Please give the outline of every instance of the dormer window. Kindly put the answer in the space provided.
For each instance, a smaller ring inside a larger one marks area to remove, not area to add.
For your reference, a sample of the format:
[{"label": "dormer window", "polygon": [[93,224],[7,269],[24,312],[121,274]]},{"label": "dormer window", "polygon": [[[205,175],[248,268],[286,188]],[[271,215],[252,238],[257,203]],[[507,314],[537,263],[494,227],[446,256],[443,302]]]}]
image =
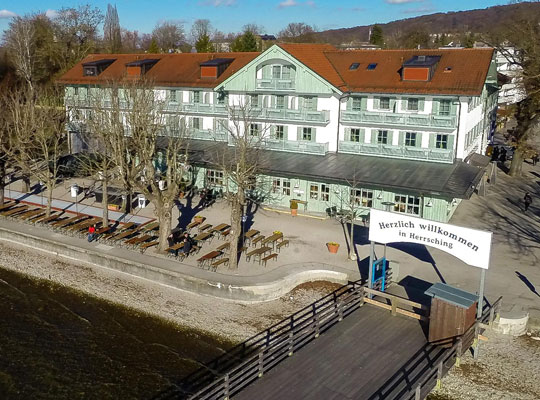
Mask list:
[{"label": "dormer window", "polygon": [[135,77],[144,75],[149,70],[160,60],[158,59],[144,59],[142,60],[138,60],[131,62],[125,64],[127,68],[127,75],[130,77]]},{"label": "dormer window", "polygon": [[430,81],[434,73],[436,67],[442,56],[434,55],[416,55],[411,58],[403,63],[402,70],[402,81],[423,81],[427,82]]},{"label": "dormer window", "polygon": [[360,64],[361,63],[352,63],[349,68],[349,70],[357,70],[359,68]]},{"label": "dormer window", "polygon": [[83,76],[98,76],[102,72],[116,60],[114,59],[101,59],[103,60],[98,60],[90,62],[84,63],[82,64],[83,68]]},{"label": "dormer window", "polygon": [[219,77],[234,60],[233,58],[216,58],[204,62],[200,64],[201,72],[201,78],[215,78]]}]

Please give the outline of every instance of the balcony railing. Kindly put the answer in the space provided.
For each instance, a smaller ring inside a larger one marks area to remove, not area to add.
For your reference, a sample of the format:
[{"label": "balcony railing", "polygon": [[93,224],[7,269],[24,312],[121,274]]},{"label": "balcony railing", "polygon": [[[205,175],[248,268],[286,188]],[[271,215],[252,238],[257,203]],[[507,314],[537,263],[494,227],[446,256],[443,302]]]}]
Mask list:
[{"label": "balcony railing", "polygon": [[371,155],[376,156],[400,158],[444,162],[453,163],[453,151],[449,149],[436,149],[418,148],[402,146],[396,146],[380,144],[371,144],[346,141],[339,141],[339,152],[346,153]]},{"label": "balcony railing", "polygon": [[207,129],[200,129],[190,128],[188,132],[188,136],[192,139],[205,140],[209,140],[223,142],[227,142],[228,138],[228,132],[219,130]]},{"label": "balcony railing", "polygon": [[349,123],[368,123],[388,125],[413,126],[424,127],[452,128],[456,127],[456,116],[445,116],[418,114],[403,114],[376,112],[357,111],[342,111],[341,121]]},{"label": "balcony railing", "polygon": [[259,90],[293,90],[295,87],[295,79],[284,79],[266,78],[263,79],[257,79],[257,83],[256,88]]},{"label": "balcony railing", "polygon": [[271,150],[290,152],[295,152],[308,154],[325,155],[328,151],[328,143],[321,143],[305,141],[274,140],[269,139],[262,142],[262,147],[266,149]]},{"label": "balcony railing", "polygon": [[271,108],[252,108],[250,111],[250,116],[255,119],[268,119],[274,121],[295,121],[321,123],[328,123],[330,118],[329,111],[327,110],[320,111],[302,110],[281,109]]}]

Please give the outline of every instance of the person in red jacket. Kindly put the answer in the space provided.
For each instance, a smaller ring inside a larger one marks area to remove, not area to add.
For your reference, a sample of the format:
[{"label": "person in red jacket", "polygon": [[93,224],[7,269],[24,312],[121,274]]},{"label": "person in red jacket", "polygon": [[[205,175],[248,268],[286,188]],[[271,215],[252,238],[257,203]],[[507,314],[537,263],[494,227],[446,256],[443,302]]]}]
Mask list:
[{"label": "person in red jacket", "polygon": [[96,224],[92,225],[88,228],[88,242],[92,242],[94,240],[96,233]]}]

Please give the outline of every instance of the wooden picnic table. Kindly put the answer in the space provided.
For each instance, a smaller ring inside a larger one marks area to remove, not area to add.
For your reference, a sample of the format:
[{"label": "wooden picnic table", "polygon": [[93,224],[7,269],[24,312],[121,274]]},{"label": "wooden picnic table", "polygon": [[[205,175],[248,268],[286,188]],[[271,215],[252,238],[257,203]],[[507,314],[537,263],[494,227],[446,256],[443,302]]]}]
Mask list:
[{"label": "wooden picnic table", "polygon": [[6,211],[1,212],[2,215],[8,217],[19,213],[24,211],[28,209],[30,207],[27,205],[23,205],[9,209]]},{"label": "wooden picnic table", "polygon": [[143,252],[147,249],[151,247],[155,246],[159,244],[159,241],[155,240],[154,241],[143,243],[140,247],[141,252]]},{"label": "wooden picnic table", "polygon": [[275,245],[275,242],[279,240],[283,240],[283,233],[274,233],[274,234],[262,240],[261,245],[264,246],[271,242],[272,245],[272,249]]},{"label": "wooden picnic table", "polygon": [[28,209],[25,211],[19,214],[17,217],[21,219],[24,219],[25,216],[29,214],[31,215],[33,213],[37,210],[40,210],[35,208],[33,209]]},{"label": "wooden picnic table", "polygon": [[36,217],[41,214],[44,214],[46,210],[39,208],[23,214],[25,215],[20,217],[24,220],[28,220]]},{"label": "wooden picnic table", "polygon": [[154,237],[155,236],[145,234],[141,236],[132,238],[125,241],[125,244],[136,246],[141,243],[146,241]]},{"label": "wooden picnic table", "polygon": [[223,251],[230,248],[230,242],[227,242],[223,244],[216,248],[218,249],[215,250]]},{"label": "wooden picnic table", "polygon": [[51,224],[53,227],[58,228],[62,228],[84,217],[85,218],[87,217],[85,216],[77,215],[79,216],[76,216],[58,221]]},{"label": "wooden picnic table", "polygon": [[124,224],[118,227],[117,231],[122,231],[129,230],[136,226],[137,224],[133,222],[129,222],[129,223]]},{"label": "wooden picnic table", "polygon": [[272,250],[272,249],[273,248],[265,246],[267,247],[262,247],[258,249],[253,250],[250,252],[246,254],[246,261],[249,261],[250,258],[253,257],[256,259],[258,258],[258,259],[260,263],[260,259],[263,255]]},{"label": "wooden picnic table", "polygon": [[245,238],[250,240],[255,236],[259,234],[261,232],[258,230],[252,229],[245,233]]},{"label": "wooden picnic table", "polygon": [[13,201],[10,201],[1,205],[0,206],[0,211],[1,211],[5,209],[9,208],[15,205],[17,203]]},{"label": "wooden picnic table", "polygon": [[221,255],[223,253],[220,251],[214,250],[204,255],[197,260],[199,266],[202,267],[203,267],[205,263],[209,262]]},{"label": "wooden picnic table", "polygon": [[208,223],[206,224],[201,226],[200,225],[198,229],[200,233],[201,232],[204,231],[212,227],[212,224],[208,224]]},{"label": "wooden picnic table", "polygon": [[56,220],[62,215],[53,213],[51,215],[47,217],[45,213],[43,216],[36,218],[35,223],[41,223],[45,224]]},{"label": "wooden picnic table", "polygon": [[96,235],[100,235],[105,234],[109,232],[113,229],[112,226],[105,226],[107,227],[103,227],[97,230],[96,231]]},{"label": "wooden picnic table", "polygon": [[130,236],[136,233],[138,233],[138,230],[136,229],[132,229],[130,230],[124,231],[118,235],[113,236],[112,239],[116,241],[121,240]]},{"label": "wooden picnic table", "polygon": [[100,222],[101,218],[92,218],[88,220],[84,220],[77,223],[67,228],[68,231],[78,232],[89,228],[91,226],[95,224],[97,225]]},{"label": "wooden picnic table", "polygon": [[144,232],[148,232],[159,229],[159,222],[153,222],[149,224],[143,226],[142,229]]},{"label": "wooden picnic table", "polygon": [[202,221],[194,221],[189,224],[188,224],[186,228],[188,229],[186,230],[190,230],[196,227],[202,223]]},{"label": "wooden picnic table", "polygon": [[194,237],[194,240],[199,241],[204,241],[211,237],[214,234],[211,232],[203,232]]},{"label": "wooden picnic table", "polygon": [[176,244],[172,246],[171,246],[165,250],[169,253],[173,253],[176,255],[178,254],[178,250],[184,247],[184,242],[180,242]]},{"label": "wooden picnic table", "polygon": [[211,229],[210,228],[210,232],[217,232],[219,233],[231,227],[230,226],[230,225],[223,223],[221,224],[220,224]]}]

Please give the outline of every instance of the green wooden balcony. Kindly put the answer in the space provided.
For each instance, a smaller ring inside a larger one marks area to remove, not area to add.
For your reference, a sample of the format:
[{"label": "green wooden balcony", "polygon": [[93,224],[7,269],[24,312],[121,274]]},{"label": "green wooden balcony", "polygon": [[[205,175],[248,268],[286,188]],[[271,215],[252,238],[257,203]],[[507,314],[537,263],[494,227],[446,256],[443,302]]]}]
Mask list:
[{"label": "green wooden balcony", "polygon": [[261,79],[257,79],[256,86],[257,90],[295,90],[295,79],[286,79],[266,78]]},{"label": "green wooden balcony", "polygon": [[274,140],[269,139],[262,141],[262,147],[266,149],[271,150],[302,153],[308,154],[325,155],[328,151],[328,143],[321,143],[305,141]]},{"label": "green wooden balcony", "polygon": [[402,114],[379,112],[357,111],[342,111],[341,116],[341,121],[347,123],[366,123],[388,125],[410,126],[423,127],[450,128],[455,128],[457,125],[457,120],[455,116],[444,116],[424,114]]},{"label": "green wooden balcony", "polygon": [[228,142],[228,133],[227,131],[208,129],[201,129],[189,128],[188,137],[192,139],[205,140],[209,140],[223,142]]},{"label": "green wooden balcony", "polygon": [[342,153],[359,154],[386,157],[420,160],[453,163],[453,151],[450,149],[436,149],[420,148],[401,146],[396,146],[380,144],[373,144],[344,141],[339,141],[338,151]]},{"label": "green wooden balcony", "polygon": [[330,112],[326,110],[321,111],[303,110],[279,109],[275,108],[251,108],[250,113],[251,117],[255,119],[262,119],[274,121],[310,122],[315,123],[327,124],[330,119]]},{"label": "green wooden balcony", "polygon": [[169,103],[165,106],[164,111],[176,113],[199,114],[211,115],[215,114],[222,115],[227,115],[227,106],[224,104],[218,104],[196,103]]}]

